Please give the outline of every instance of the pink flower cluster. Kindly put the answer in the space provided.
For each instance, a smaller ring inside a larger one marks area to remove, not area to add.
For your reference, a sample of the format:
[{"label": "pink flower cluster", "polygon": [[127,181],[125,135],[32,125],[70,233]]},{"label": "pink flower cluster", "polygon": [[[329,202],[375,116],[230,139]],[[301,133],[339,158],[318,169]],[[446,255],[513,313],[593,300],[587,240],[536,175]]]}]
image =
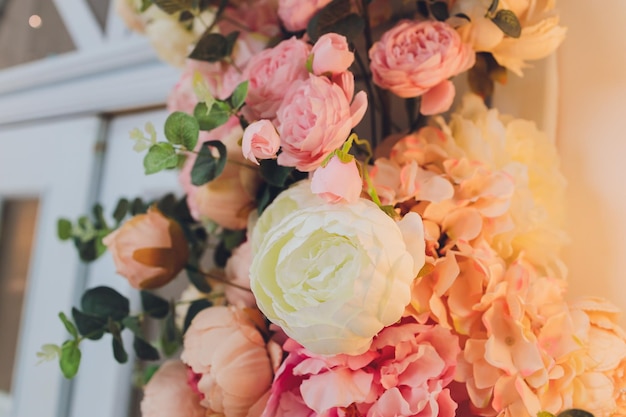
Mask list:
[{"label": "pink flower cluster", "polygon": [[272,387],[272,392],[262,417],[301,416],[372,416],[389,417],[398,416],[451,417],[455,415],[456,404],[451,398],[448,386],[454,376],[459,349],[457,337],[440,326],[419,324],[408,317],[400,323],[383,329],[374,340],[369,350],[359,356],[337,355],[327,357],[313,354],[290,339],[285,343],[284,348],[289,354],[279,369]]}]

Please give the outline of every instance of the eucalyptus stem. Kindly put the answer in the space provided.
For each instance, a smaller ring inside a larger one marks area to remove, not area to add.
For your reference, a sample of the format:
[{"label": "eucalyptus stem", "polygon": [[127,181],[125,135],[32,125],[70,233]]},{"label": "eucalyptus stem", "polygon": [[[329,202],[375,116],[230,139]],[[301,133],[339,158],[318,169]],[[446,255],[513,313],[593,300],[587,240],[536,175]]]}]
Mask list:
[{"label": "eucalyptus stem", "polygon": [[186,264],[186,269],[188,269],[205,276],[206,277],[216,281],[233,287],[248,292],[252,292],[250,288],[234,283],[226,279],[211,272],[201,270],[197,267],[190,264]]}]

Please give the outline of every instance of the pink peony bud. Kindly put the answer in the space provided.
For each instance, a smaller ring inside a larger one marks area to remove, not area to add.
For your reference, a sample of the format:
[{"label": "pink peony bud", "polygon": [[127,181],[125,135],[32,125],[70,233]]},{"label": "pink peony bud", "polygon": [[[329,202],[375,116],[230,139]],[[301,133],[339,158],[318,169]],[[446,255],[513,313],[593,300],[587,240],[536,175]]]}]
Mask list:
[{"label": "pink peony bud", "polygon": [[151,289],[160,287],[167,284],[180,272],[187,262],[189,254],[187,242],[180,226],[174,221],[166,217],[155,207],[151,207],[146,214],[137,215],[125,223],[118,229],[106,236],[103,241],[111,253],[118,273],[126,278],[131,286],[138,289]]},{"label": "pink peony bud", "polygon": [[328,33],[321,36],[312,48],[313,59],[312,64],[313,73],[317,75],[321,75],[329,73],[333,75],[345,72],[352,64],[354,60],[354,54],[348,49],[348,45],[346,37],[335,33]]},{"label": "pink peony bud", "polygon": [[358,168],[354,159],[347,163],[343,163],[337,156],[333,156],[325,167],[321,167],[315,170],[312,176],[311,187],[312,192],[319,195],[330,203],[337,203],[343,200],[350,202],[354,202],[358,200],[360,196],[362,187],[362,182]]},{"label": "pink peony bud", "polygon": [[280,139],[273,124],[268,120],[260,120],[249,125],[244,132],[242,142],[242,150],[244,157],[258,165],[259,163],[257,159],[271,159],[275,157],[280,147]]}]

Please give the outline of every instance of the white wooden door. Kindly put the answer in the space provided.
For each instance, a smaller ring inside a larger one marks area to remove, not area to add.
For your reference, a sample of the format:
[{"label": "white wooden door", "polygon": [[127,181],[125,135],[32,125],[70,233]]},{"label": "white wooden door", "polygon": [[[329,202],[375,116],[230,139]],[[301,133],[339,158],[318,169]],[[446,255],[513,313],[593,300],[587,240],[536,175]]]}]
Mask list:
[{"label": "white wooden door", "polygon": [[[48,416],[62,415],[67,402],[70,385],[61,375],[58,365],[49,363],[38,366],[36,354],[42,345],[48,343],[57,343],[66,337],[66,331],[57,316],[59,311],[68,311],[82,286],[82,267],[72,246],[59,243],[56,232],[57,217],[64,216],[76,217],[87,209],[92,197],[92,178],[97,175],[98,161],[97,143],[102,121],[95,116],[54,121],[43,121],[23,126],[0,128],[0,200],[18,199],[25,196],[39,200],[33,248],[25,293],[16,359],[14,363],[10,397],[12,404],[10,415],[15,417]],[[11,320],[11,317],[0,317],[0,320]]]}]

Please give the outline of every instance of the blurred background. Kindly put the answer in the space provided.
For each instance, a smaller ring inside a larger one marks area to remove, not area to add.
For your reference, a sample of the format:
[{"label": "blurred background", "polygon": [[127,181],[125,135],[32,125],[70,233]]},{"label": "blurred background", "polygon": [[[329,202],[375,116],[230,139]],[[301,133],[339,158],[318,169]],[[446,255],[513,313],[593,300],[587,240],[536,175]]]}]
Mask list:
[{"label": "blurred background", "polygon": [[[65,381],[55,363],[37,364],[36,353],[44,343],[58,343],[65,339],[65,330],[56,316],[59,311],[69,312],[84,289],[105,283],[130,296],[128,285],[114,273],[113,261],[107,256],[88,267],[80,263],[73,247],[56,238],[56,221],[60,216],[76,219],[99,200],[110,213],[119,197],[154,196],[177,189],[175,175],[144,176],[140,155],[134,153],[127,132],[150,121],[159,129],[165,118],[164,101],[177,79],[177,71],[159,62],[146,40],[127,31],[115,14],[110,0],[0,0],[0,417],[120,417],[136,415],[132,399],[133,361],[122,367],[113,361],[108,343],[85,344],[81,369],[75,381]],[[621,0],[607,0],[600,5],[584,0],[561,1],[562,23],[569,28],[566,40],[556,55],[526,71],[523,81],[510,74],[509,84],[496,92],[496,105],[505,113],[534,120],[557,142],[562,158],[562,169],[569,182],[567,230],[573,241],[563,255],[570,272],[570,298],[585,295],[605,296],[626,311],[626,153],[626,37],[616,35],[626,14],[626,3]]]}]

